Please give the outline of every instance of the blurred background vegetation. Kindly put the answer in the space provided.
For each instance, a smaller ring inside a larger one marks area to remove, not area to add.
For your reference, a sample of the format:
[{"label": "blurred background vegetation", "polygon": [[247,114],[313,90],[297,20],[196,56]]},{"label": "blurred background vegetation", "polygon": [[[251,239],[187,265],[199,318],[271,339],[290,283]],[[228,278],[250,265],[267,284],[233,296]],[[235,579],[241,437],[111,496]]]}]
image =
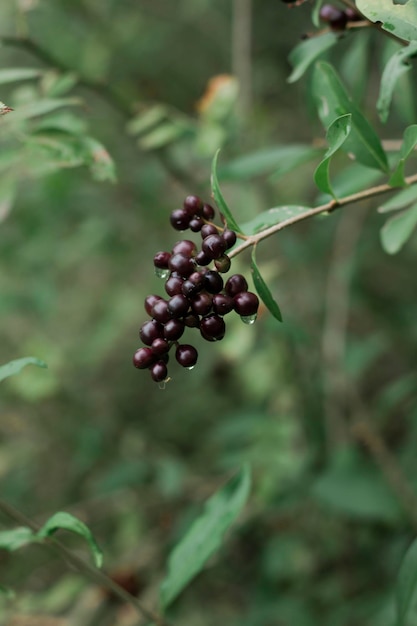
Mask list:
[{"label": "blurred background vegetation", "polygon": [[[323,134],[308,99],[308,79],[289,86],[288,55],[303,33],[312,29],[309,3],[290,9],[277,0],[257,0],[248,23],[248,0],[141,0],[6,0],[0,4],[1,70],[31,69],[32,73],[2,81],[0,98],[16,112],[0,120],[0,313],[1,363],[31,354],[48,362],[48,370],[30,368],[1,384],[0,487],[2,497],[40,523],[58,509],[69,511],[88,523],[105,552],[105,569],[111,576],[132,578],[144,604],[153,604],[169,550],[199,513],[205,499],[246,462],[252,464],[253,484],[250,504],[223,549],[173,607],[172,621],[182,625],[297,626],[389,626],[393,620],[393,585],[400,561],[417,528],[416,485],[417,400],[416,237],[394,258],[382,252],[378,231],[383,222],[376,201],[292,227],[260,246],[257,260],[285,316],[281,325],[264,310],[251,328],[230,319],[226,338],[217,345],[198,343],[201,360],[193,372],[176,370],[164,391],[132,367],[145,296],[164,289],[153,273],[152,255],[179,240],[169,225],[169,212],[180,206],[185,195],[196,192],[209,201],[209,167],[216,148],[221,147],[219,178],[230,206],[240,223],[275,205],[318,202],[311,175],[321,155]],[[35,546],[0,558],[0,582],[18,592],[14,601],[1,600],[2,624],[93,626],[106,595],[44,550]],[[332,57],[357,96],[376,100],[372,89],[386,49],[365,34],[361,42],[343,41]],[[414,114],[412,94],[404,90],[386,139],[401,136],[402,120]],[[287,143],[313,145],[310,161],[289,172],[285,166],[297,152],[282,151]],[[112,604],[112,624],[135,624],[129,608]],[[247,258],[234,259],[235,271],[248,272]],[[374,67],[366,65],[365,46],[373,46]],[[77,539],[64,538],[76,550],[82,550]],[[340,186],[347,162],[340,160]],[[14,525],[3,517],[3,529]]]}]

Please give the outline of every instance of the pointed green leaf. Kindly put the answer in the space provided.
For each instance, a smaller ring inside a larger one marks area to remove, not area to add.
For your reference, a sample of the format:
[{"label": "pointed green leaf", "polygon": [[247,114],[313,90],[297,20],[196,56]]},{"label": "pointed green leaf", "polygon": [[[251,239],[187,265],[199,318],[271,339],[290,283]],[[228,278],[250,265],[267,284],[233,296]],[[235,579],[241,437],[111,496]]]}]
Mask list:
[{"label": "pointed green leaf", "polygon": [[287,82],[292,83],[296,82],[314,62],[318,57],[337,43],[338,37],[335,33],[331,32],[325,34],[307,39],[296,46],[291,52],[289,56],[289,61],[293,69],[291,75],[288,77]]},{"label": "pointed green leaf", "polygon": [[404,166],[407,159],[414,150],[417,144],[417,125],[415,124],[405,128],[403,140],[399,155],[399,161],[396,168],[391,176],[388,183],[393,186],[405,186],[406,184],[404,173]]},{"label": "pointed green leaf", "polygon": [[412,41],[417,39],[417,0],[408,0],[406,4],[395,3],[391,0],[356,0],[357,7],[362,14],[371,21],[375,23],[380,22],[383,29],[401,39],[408,41]]},{"label": "pointed green leaf", "polygon": [[0,70],[0,84],[4,84],[24,80],[30,79],[37,78],[42,75],[42,71],[38,69],[32,68],[17,68],[13,69],[6,69]]},{"label": "pointed green leaf", "polygon": [[413,541],[413,542],[406,553],[401,564],[398,576],[396,588],[396,594],[397,622],[398,626],[404,626],[406,623],[406,618],[410,608],[411,603],[417,587],[417,539]]},{"label": "pointed green leaf", "polygon": [[417,225],[417,203],[404,212],[389,219],[384,225],[381,230],[381,242],[385,251],[390,254],[394,254],[399,251],[409,238]]},{"label": "pointed green leaf", "polygon": [[351,114],[346,114],[335,119],[329,127],[327,131],[326,137],[329,147],[325,154],[323,159],[317,168],[314,174],[314,179],[317,186],[322,192],[330,194],[335,198],[336,197],[331,185],[329,172],[331,156],[343,145],[351,131]]},{"label": "pointed green leaf", "polygon": [[287,205],[289,206],[284,206],[272,208],[257,215],[256,217],[242,225],[243,232],[248,235],[252,235],[266,229],[279,223],[284,222],[294,217],[302,214],[309,210],[309,207],[294,205]]},{"label": "pointed green leaf", "polygon": [[116,170],[114,161],[105,147],[94,138],[86,136],[82,140],[82,146],[86,156],[87,165],[89,165],[91,173],[94,179],[98,181],[103,181],[116,182]]},{"label": "pointed green leaf", "polygon": [[17,359],[10,362],[0,367],[0,381],[20,372],[25,366],[31,364],[35,365],[39,367],[46,368],[47,364],[43,361],[34,357],[27,357],[25,358]]},{"label": "pointed green leaf", "polygon": [[68,98],[47,98],[38,100],[21,106],[16,108],[11,119],[14,123],[21,120],[28,119],[49,113],[61,107],[79,105],[83,102],[78,98]]},{"label": "pointed green leaf", "polygon": [[384,203],[378,208],[378,212],[385,213],[397,210],[404,208],[417,200],[417,183],[404,189],[394,195],[394,196]]},{"label": "pointed green leaf", "polygon": [[211,179],[211,185],[212,195],[220,211],[223,215],[225,217],[228,228],[240,233],[242,232],[235,220],[221,192],[217,176],[217,163],[218,157],[220,150],[218,150],[215,155],[212,162]]},{"label": "pointed green leaf", "polygon": [[257,292],[267,308],[276,319],[281,322],[283,321],[280,309],[278,305],[274,299],[268,287],[262,277],[256,263],[255,248],[252,252],[252,257],[251,268],[253,281]]},{"label": "pointed green leaf", "polygon": [[37,538],[42,539],[50,537],[57,531],[61,529],[70,531],[79,535],[84,538],[89,546],[96,567],[100,568],[102,564],[103,558],[102,552],[89,528],[80,520],[68,513],[64,512],[57,512],[50,518],[47,521],[38,532],[36,535]]},{"label": "pointed green leaf", "polygon": [[344,150],[352,154],[356,160],[366,166],[388,172],[388,164],[386,156],[378,136],[358,108],[349,97],[334,68],[329,63],[318,62],[315,67],[313,78],[313,94],[318,110],[319,115],[324,126],[328,128],[335,119],[346,114],[352,114],[351,123],[352,129],[343,146]]},{"label": "pointed green leaf", "polygon": [[200,572],[208,559],[221,545],[224,533],[228,530],[238,516],[247,500],[250,488],[250,470],[246,467],[233,478],[207,501],[202,515],[194,522],[186,535],[173,550],[168,561],[168,573],[161,586],[161,602],[163,607],[167,608],[196,575]]},{"label": "pointed green leaf", "polygon": [[315,26],[318,27],[320,26],[320,10],[324,0],[316,0],[315,5],[312,12],[312,21]]},{"label": "pointed green leaf", "polygon": [[0,548],[11,552],[16,550],[20,548],[33,542],[35,537],[33,532],[30,528],[24,527],[18,527],[11,530],[1,531],[0,534]]},{"label": "pointed green leaf", "polygon": [[377,103],[377,108],[381,121],[386,122],[388,118],[390,104],[394,93],[395,87],[400,76],[411,69],[410,58],[417,53],[417,41],[409,42],[409,45],[398,50],[390,59],[386,65],[382,74],[379,95]]}]

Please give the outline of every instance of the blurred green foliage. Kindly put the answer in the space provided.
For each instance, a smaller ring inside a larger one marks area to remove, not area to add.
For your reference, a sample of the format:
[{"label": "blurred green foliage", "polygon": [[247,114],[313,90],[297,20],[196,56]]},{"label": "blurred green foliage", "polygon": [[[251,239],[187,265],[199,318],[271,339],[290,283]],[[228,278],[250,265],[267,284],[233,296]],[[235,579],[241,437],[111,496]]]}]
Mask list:
[{"label": "blurred green foliage", "polygon": [[[378,232],[385,219],[376,200],[292,227],[258,246],[257,262],[283,314],[284,325],[264,311],[253,327],[231,319],[225,339],[217,345],[199,343],[200,363],[192,372],[177,370],[164,391],[131,366],[146,294],[163,291],[153,272],[152,255],[177,241],[167,218],[189,192],[209,198],[210,162],[220,146],[219,177],[223,192],[239,224],[274,206],[319,203],[312,175],[323,155],[322,133],[309,92],[310,75],[294,86],[285,82],[291,71],[286,57],[304,32],[312,29],[309,3],[291,9],[276,0],[259,0],[253,8],[250,95],[245,108],[234,72],[239,65],[232,38],[240,4],[217,0],[133,1],[127,0],[7,0],[0,5],[1,71],[27,69],[33,72],[0,85],[0,99],[16,111],[0,119],[0,326],[1,364],[31,354],[48,363],[48,370],[29,367],[1,383],[0,460],[0,496],[40,523],[61,509],[84,519],[105,552],[104,569],[113,576],[134,575],[143,603],[152,604],[171,549],[200,512],[203,502],[247,461],[253,472],[252,496],[240,523],[222,550],[172,608],[173,623],[208,626],[224,623],[242,626],[390,626],[393,622],[393,587],[401,559],[415,532],[417,414],[416,237],[393,258],[382,250]],[[16,598],[0,600],[5,623],[30,625],[33,615],[55,617],[57,624],[89,626],[105,593],[72,573],[54,556],[34,546],[12,554],[0,553],[0,583],[17,591]],[[379,130],[375,107],[379,74],[389,47],[376,32],[359,40],[343,39],[329,53],[359,103],[370,102],[366,112]],[[394,112],[382,138],[399,138],[414,114],[412,71],[394,97]],[[343,156],[332,168],[333,188],[343,194],[352,180],[362,188],[378,180],[378,171],[358,169]],[[115,624],[133,624],[132,615],[116,608]],[[249,256],[233,259],[235,271],[248,272]],[[307,151],[285,152],[288,143],[310,145]],[[10,519],[0,518],[3,530],[11,527]],[[364,50],[374,50],[371,68]],[[288,159],[299,167],[289,172]]]}]

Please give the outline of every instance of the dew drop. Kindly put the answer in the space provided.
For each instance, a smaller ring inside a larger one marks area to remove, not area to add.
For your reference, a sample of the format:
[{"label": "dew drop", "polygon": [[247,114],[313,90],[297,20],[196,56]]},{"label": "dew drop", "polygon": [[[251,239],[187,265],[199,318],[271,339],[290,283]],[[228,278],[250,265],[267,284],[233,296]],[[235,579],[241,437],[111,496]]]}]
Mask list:
[{"label": "dew drop", "polygon": [[191,371],[192,370],[195,368],[195,365],[191,366],[186,368],[186,369]]},{"label": "dew drop", "polygon": [[255,314],[247,316],[240,316],[241,320],[246,324],[250,325],[254,324],[257,318],[257,314],[255,312]]},{"label": "dew drop", "polygon": [[170,271],[169,269],[161,268],[157,268],[156,266],[155,271],[155,273],[157,277],[163,279],[167,278],[170,273]]}]

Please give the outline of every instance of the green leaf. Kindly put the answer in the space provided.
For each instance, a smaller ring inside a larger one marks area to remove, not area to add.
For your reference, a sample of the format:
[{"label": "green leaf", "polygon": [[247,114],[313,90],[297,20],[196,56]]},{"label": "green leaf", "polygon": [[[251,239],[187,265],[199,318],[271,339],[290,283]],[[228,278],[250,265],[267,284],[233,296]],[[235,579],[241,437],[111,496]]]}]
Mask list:
[{"label": "green leaf", "polygon": [[319,27],[320,25],[320,10],[324,0],[316,0],[315,6],[314,7],[312,11],[312,21],[314,25],[314,26]]},{"label": "green leaf", "polygon": [[105,147],[95,139],[91,137],[83,137],[82,141],[82,145],[85,152],[87,164],[90,168],[91,173],[94,179],[98,181],[103,181],[116,182],[116,172],[115,163]]},{"label": "green leaf", "polygon": [[167,120],[159,125],[154,129],[150,130],[147,134],[140,138],[138,142],[141,148],[145,150],[150,150],[162,148],[167,145],[186,135],[189,131],[189,126],[185,123],[174,120]]},{"label": "green leaf", "polygon": [[129,121],[127,125],[127,132],[132,135],[139,134],[148,130],[168,118],[169,110],[165,105],[158,104],[142,112]]},{"label": "green leaf", "polygon": [[404,626],[406,623],[406,618],[412,602],[413,597],[415,593],[417,585],[417,539],[415,539],[409,548],[404,557],[401,564],[398,576],[396,588],[396,595],[397,621],[398,626]]},{"label": "green leaf", "polygon": [[330,32],[325,34],[307,39],[296,46],[291,52],[289,56],[289,61],[293,69],[292,74],[288,77],[287,82],[292,83],[296,82],[319,56],[336,44],[339,38],[335,33]]},{"label": "green leaf", "polygon": [[0,367],[0,382],[5,379],[11,376],[20,372],[22,368],[30,364],[38,366],[38,367],[47,368],[47,364],[43,361],[34,357],[26,357],[11,361],[8,363]]},{"label": "green leaf", "polygon": [[326,137],[329,147],[324,156],[324,158],[318,166],[314,174],[314,179],[317,186],[322,192],[330,194],[335,198],[336,197],[331,185],[329,172],[331,156],[341,147],[348,137],[351,131],[351,114],[347,114],[335,119],[328,129]]},{"label": "green leaf", "polygon": [[403,143],[402,143],[399,155],[399,161],[396,168],[391,176],[388,183],[393,186],[404,186],[407,184],[404,176],[404,168],[405,162],[412,152],[417,144],[417,125],[415,124],[406,128],[404,132]]},{"label": "green leaf", "polygon": [[395,194],[394,196],[384,203],[378,208],[378,212],[385,213],[401,209],[409,205],[417,200],[417,184],[408,187]]},{"label": "green leaf", "polygon": [[407,72],[411,69],[410,58],[417,53],[417,42],[410,42],[408,46],[402,48],[395,53],[390,59],[386,65],[382,74],[379,95],[377,103],[377,109],[382,122],[386,122],[388,118],[389,109],[394,92],[396,84],[401,75]]},{"label": "green leaf", "polygon": [[4,84],[18,81],[30,79],[37,78],[42,75],[42,71],[38,69],[32,68],[17,68],[13,69],[6,69],[0,70],[0,84]]},{"label": "green leaf", "polygon": [[278,305],[274,299],[268,287],[262,277],[257,266],[256,261],[255,248],[253,248],[251,259],[251,268],[253,281],[257,292],[267,308],[276,319],[281,322],[283,321],[280,309]]},{"label": "green leaf", "polygon": [[36,540],[33,532],[30,528],[24,527],[17,527],[17,528],[10,530],[0,532],[0,548],[11,552],[31,543]]},{"label": "green leaf", "polygon": [[47,98],[38,100],[21,106],[14,110],[13,117],[7,118],[14,122],[39,116],[44,115],[64,106],[70,106],[79,105],[83,102],[78,98],[70,97],[72,98]]},{"label": "green leaf", "polygon": [[227,226],[231,229],[237,232],[242,233],[241,229],[236,222],[221,192],[217,176],[217,163],[218,157],[220,150],[218,150],[215,155],[212,162],[211,177],[211,185],[212,195],[220,211],[226,219]]},{"label": "green leaf", "polygon": [[385,251],[390,254],[394,254],[397,253],[410,237],[417,224],[417,203],[404,212],[391,218],[385,223],[380,232],[381,238],[381,243]]},{"label": "green leaf", "polygon": [[92,554],[96,567],[100,568],[103,561],[103,556],[102,552],[89,528],[80,520],[68,513],[64,512],[58,512],[51,516],[37,533],[35,537],[42,539],[50,537],[57,531],[61,529],[70,531],[77,534],[84,538],[88,544]]},{"label": "green leaf", "polygon": [[396,4],[391,0],[357,0],[356,3],[358,9],[366,18],[375,23],[380,22],[383,29],[395,36],[406,41],[412,41],[417,39],[417,0],[410,0],[405,4]]},{"label": "green leaf", "polygon": [[250,488],[250,473],[248,468],[244,467],[241,471],[207,501],[202,515],[194,522],[186,535],[173,550],[168,561],[168,572],[161,586],[161,603],[164,608],[168,607],[188,584],[202,569],[207,560],[221,545],[224,534],[236,519],[241,511],[248,497]]},{"label": "green leaf", "polygon": [[309,207],[294,205],[286,205],[288,206],[275,207],[259,214],[256,217],[242,225],[243,232],[248,235],[252,235],[266,229],[279,223],[284,222],[291,218],[304,213],[309,210]]},{"label": "green leaf", "polygon": [[247,180],[255,176],[258,176],[274,172],[273,176],[281,175],[290,171],[294,168],[303,163],[322,155],[322,149],[318,148],[314,148],[306,144],[294,144],[290,145],[277,146],[257,151],[237,158],[218,169],[222,180]]},{"label": "green leaf", "polygon": [[357,161],[369,167],[388,172],[388,164],[386,156],[378,136],[356,105],[352,102],[333,67],[327,63],[318,62],[315,67],[313,78],[313,94],[318,110],[319,115],[324,126],[328,128],[335,119],[346,114],[352,114],[351,123],[352,129],[343,146],[345,150],[353,155]]}]

